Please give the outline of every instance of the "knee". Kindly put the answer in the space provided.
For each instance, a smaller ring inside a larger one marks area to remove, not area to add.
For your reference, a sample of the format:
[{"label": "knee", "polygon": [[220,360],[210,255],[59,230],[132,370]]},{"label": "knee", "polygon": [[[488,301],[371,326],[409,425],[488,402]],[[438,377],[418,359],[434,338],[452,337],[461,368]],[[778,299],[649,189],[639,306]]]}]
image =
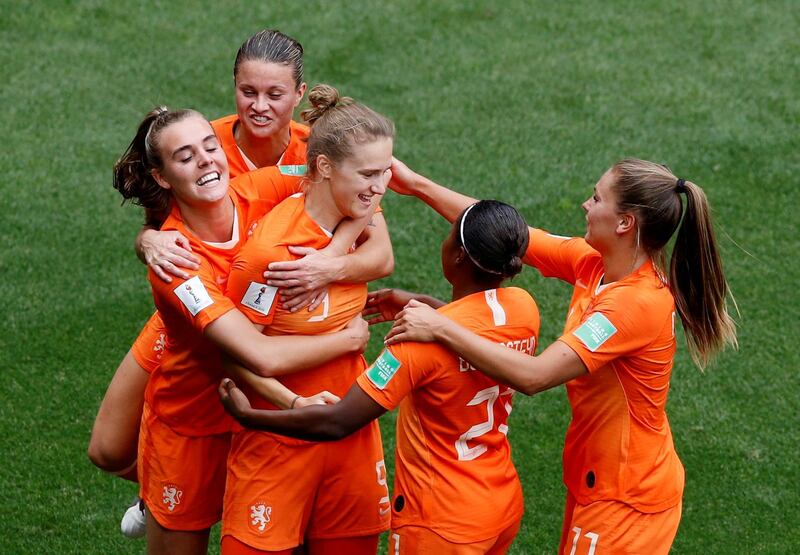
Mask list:
[{"label": "knee", "polygon": [[116,474],[122,473],[128,471],[136,464],[137,454],[135,449],[115,447],[98,439],[93,436],[88,446],[87,453],[89,460],[99,469],[109,473]]}]

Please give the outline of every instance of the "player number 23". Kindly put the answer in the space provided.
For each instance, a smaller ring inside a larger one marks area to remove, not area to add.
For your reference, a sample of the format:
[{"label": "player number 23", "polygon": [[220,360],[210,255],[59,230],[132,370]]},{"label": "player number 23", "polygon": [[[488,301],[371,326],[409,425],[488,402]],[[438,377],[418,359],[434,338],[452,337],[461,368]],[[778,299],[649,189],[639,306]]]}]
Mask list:
[{"label": "player number 23", "polygon": [[[468,446],[468,441],[473,441],[490,432],[494,429],[495,424],[494,409],[494,404],[500,396],[499,388],[498,384],[479,391],[467,404],[467,406],[474,406],[485,402],[487,410],[487,420],[473,426],[463,433],[455,443],[455,447],[460,461],[466,461],[473,460],[480,456],[487,451],[488,447],[478,441],[473,447]],[[502,433],[507,433],[508,429],[505,424],[501,424],[497,429]],[[504,407],[509,415],[511,411],[511,404],[507,402]],[[510,388],[503,392],[503,396],[513,393]]]}]

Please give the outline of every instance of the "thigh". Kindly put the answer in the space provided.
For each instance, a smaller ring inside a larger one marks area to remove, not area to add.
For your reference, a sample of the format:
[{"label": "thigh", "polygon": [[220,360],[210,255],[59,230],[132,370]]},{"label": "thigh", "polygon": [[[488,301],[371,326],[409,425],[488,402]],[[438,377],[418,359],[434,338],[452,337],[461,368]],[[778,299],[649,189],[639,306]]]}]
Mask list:
[{"label": "thigh", "polygon": [[104,471],[112,473],[124,473],[136,463],[138,438],[143,408],[144,392],[150,375],[136,362],[130,350],[118,367],[108,387],[95,419],[89,446],[89,456],[93,463]]},{"label": "thigh", "polygon": [[231,536],[256,549],[276,551],[290,549],[302,544],[323,470],[323,444],[291,440],[267,433],[247,431],[234,433],[229,458],[223,517],[222,536]]},{"label": "thigh", "polygon": [[293,555],[296,553],[294,549],[290,549],[275,551],[267,551],[258,549],[250,546],[229,535],[223,537],[221,543],[221,555]]},{"label": "thigh", "polygon": [[368,536],[388,530],[391,510],[379,425],[374,421],[355,433],[342,440],[324,445],[325,453],[324,470],[316,495],[306,537],[310,539],[326,539]]},{"label": "thigh", "polygon": [[379,535],[375,534],[370,536],[328,539],[309,539],[305,544],[307,555],[375,555],[378,549]]},{"label": "thigh", "polygon": [[148,513],[146,522],[147,530],[146,536],[147,540],[147,555],[205,555],[207,551],[209,534],[209,529],[193,531],[177,531],[164,528]]},{"label": "thigh", "polygon": [[149,407],[145,404],[140,435],[139,477],[142,497],[147,507],[147,512],[163,527],[170,530],[185,531],[203,530],[218,522],[221,516],[225,484],[226,461],[230,442],[230,434],[198,437],[187,437],[176,433],[154,415]]}]

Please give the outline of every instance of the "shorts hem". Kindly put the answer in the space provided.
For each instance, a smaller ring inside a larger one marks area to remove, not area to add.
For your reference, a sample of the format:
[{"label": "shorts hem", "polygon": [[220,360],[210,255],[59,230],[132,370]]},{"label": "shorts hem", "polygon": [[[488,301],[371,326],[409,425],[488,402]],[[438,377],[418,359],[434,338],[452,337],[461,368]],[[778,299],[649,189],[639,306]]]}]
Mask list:
[{"label": "shorts hem", "polygon": [[306,536],[310,539],[320,540],[329,539],[335,539],[353,537],[361,537],[384,533],[390,530],[391,526],[387,524],[382,526],[359,530],[338,533],[320,534],[309,534]]}]

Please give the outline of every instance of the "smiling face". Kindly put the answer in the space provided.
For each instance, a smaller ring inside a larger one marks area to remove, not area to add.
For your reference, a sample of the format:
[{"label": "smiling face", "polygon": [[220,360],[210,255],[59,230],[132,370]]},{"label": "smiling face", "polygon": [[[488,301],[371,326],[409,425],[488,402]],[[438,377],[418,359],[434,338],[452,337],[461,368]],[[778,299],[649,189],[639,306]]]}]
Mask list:
[{"label": "smiling face", "polygon": [[303,98],[306,86],[304,82],[297,88],[294,78],[292,68],[288,65],[253,59],[242,62],[238,67],[235,78],[237,115],[245,132],[255,138],[268,138],[289,126],[294,110]]},{"label": "smiling face", "polygon": [[153,176],[161,187],[171,190],[178,201],[192,206],[219,201],[227,196],[229,180],[227,159],[209,123],[200,115],[192,115],[163,128],[158,135],[158,148],[163,164],[162,169],[153,171]]},{"label": "smiling face", "polygon": [[381,137],[371,141],[354,145],[352,154],[337,164],[333,163],[323,155],[319,156],[318,165],[321,176],[329,179],[332,198],[338,211],[342,216],[357,219],[365,216],[372,208],[373,203],[379,202],[391,177],[391,168],[393,140],[387,137]]},{"label": "smiling face", "polygon": [[613,244],[618,235],[618,227],[623,224],[622,217],[618,209],[616,197],[613,191],[614,175],[609,169],[600,179],[595,186],[593,193],[582,205],[586,213],[587,228],[585,236],[587,243],[595,249],[601,252],[607,251]]}]

